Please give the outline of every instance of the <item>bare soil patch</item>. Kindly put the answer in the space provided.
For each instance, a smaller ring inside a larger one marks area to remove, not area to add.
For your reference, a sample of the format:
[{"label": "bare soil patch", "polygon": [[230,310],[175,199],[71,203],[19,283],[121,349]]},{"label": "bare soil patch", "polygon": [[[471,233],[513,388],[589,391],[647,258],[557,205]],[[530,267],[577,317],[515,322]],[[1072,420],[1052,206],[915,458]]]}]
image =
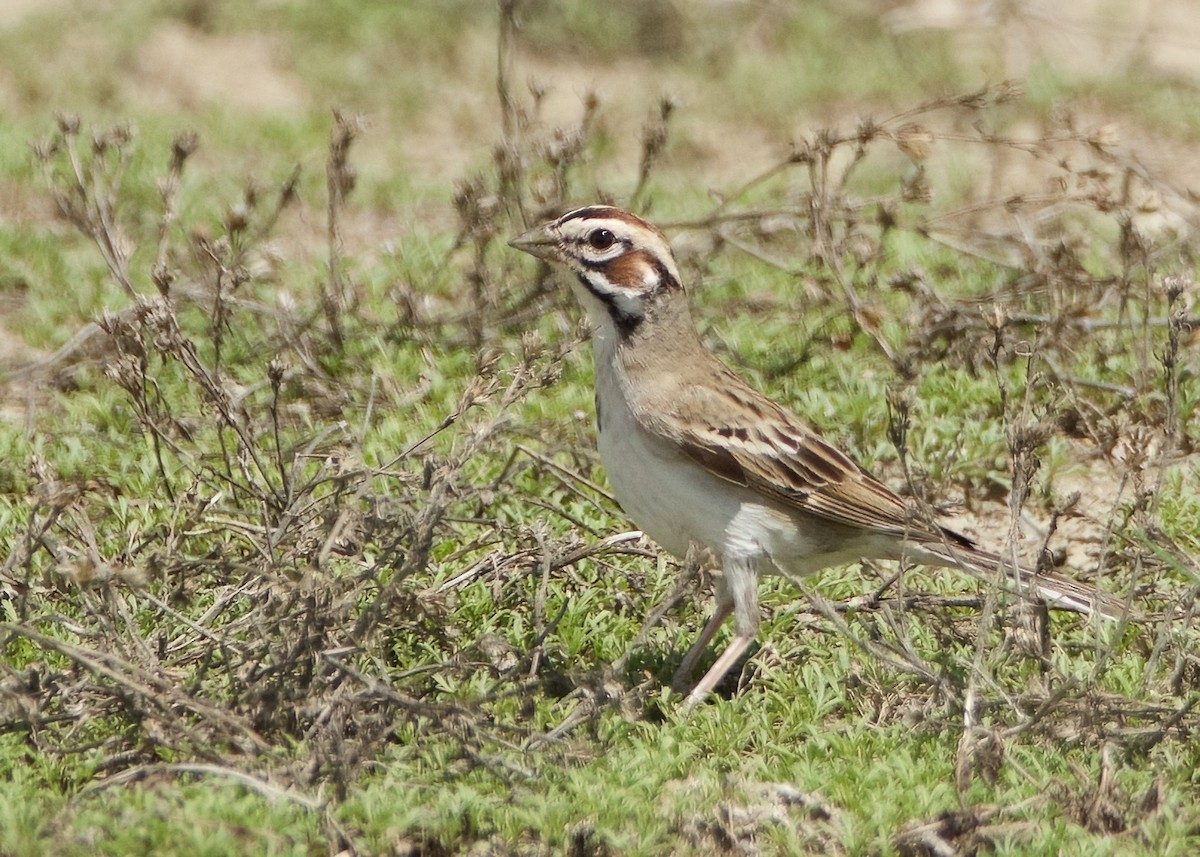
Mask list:
[{"label": "bare soil patch", "polygon": [[15,26],[23,22],[33,15],[44,15],[61,10],[71,5],[70,0],[6,0],[0,7],[0,28]]},{"label": "bare soil patch", "polygon": [[168,23],[158,28],[144,44],[123,84],[127,96],[132,102],[150,109],[192,109],[217,105],[233,109],[260,112],[284,112],[301,110],[307,106],[307,96],[302,81],[283,64],[273,60],[279,49],[269,37],[256,33],[213,35],[176,23]]}]

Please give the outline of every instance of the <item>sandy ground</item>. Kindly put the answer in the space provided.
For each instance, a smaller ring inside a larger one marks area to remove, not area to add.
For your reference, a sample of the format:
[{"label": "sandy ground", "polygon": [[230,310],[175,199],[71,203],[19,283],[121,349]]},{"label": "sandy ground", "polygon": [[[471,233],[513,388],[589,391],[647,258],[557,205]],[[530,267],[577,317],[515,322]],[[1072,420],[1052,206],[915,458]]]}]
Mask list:
[{"label": "sandy ground", "polygon": [[1200,15],[1193,0],[1128,0],[1118,3],[1107,0],[1021,0],[997,4],[988,0],[916,0],[898,5],[886,15],[890,25],[897,30],[930,28],[953,31],[962,60],[991,64],[1006,76],[1023,77],[1044,62],[1068,77],[1118,75],[1141,64],[1164,76],[1188,79],[1194,84],[1200,79]]}]

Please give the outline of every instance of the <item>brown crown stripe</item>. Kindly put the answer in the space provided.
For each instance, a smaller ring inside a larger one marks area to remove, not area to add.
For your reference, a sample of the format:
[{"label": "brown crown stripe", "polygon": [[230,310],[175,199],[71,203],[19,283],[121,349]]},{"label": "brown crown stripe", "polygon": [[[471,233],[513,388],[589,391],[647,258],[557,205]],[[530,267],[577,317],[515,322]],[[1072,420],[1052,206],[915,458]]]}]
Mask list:
[{"label": "brown crown stripe", "polygon": [[560,224],[580,219],[608,219],[642,227],[660,235],[659,231],[650,224],[635,215],[616,208],[604,206],[590,206],[570,212],[562,217],[559,222]]}]

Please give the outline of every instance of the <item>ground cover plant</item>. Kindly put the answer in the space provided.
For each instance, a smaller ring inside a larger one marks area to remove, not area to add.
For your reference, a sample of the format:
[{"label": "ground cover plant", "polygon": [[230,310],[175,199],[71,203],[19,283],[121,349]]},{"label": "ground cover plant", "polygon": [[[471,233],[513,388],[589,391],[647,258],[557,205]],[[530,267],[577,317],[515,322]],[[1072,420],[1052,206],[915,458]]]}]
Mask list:
[{"label": "ground cover plant", "polygon": [[[1195,601],[1200,537],[1194,234],[1198,214],[1185,163],[1198,134],[1185,83],[1132,54],[1120,80],[1074,76],[1035,56],[1019,79],[976,80],[951,34],[905,29],[862,6],[758,4],[686,10],[671,4],[501,3],[463,30],[473,4],[295,4],[136,3],[82,12],[76,24],[32,12],[3,21],[4,205],[0,273],[5,352],[0,392],[0,854],[321,854],[1190,853],[1197,845]],[[631,206],[672,234],[705,340],[754,384],[794,409],[917,503],[949,513],[988,546],[1070,569],[1128,606],[1111,624],[1048,613],[944,572],[866,564],[764,585],[761,644],[717,700],[686,717],[665,684],[710,609],[707,570],[670,559],[635,534],[607,494],[592,441],[590,359],[578,313],[555,277],[505,246],[505,240],[568,204],[600,200]]]}]

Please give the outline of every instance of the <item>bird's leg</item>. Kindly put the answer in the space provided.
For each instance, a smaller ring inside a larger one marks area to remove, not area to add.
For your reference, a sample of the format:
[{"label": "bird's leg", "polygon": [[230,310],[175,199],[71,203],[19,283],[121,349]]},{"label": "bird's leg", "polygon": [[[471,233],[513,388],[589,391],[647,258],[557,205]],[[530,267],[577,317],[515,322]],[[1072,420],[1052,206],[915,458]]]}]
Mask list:
[{"label": "bird's leg", "polygon": [[736,663],[755,638],[759,623],[757,591],[757,572],[753,562],[730,561],[728,557],[724,565],[724,576],[717,580],[717,610],[704,628],[698,641],[687,654],[679,672],[692,668],[721,623],[732,613],[735,621],[735,637],[692,690],[685,702],[685,710],[689,710],[711,693]]},{"label": "bird's leg", "polygon": [[715,611],[703,628],[698,638],[686,653],[681,664],[673,676],[671,685],[673,689],[680,690],[691,685],[692,676],[694,672],[696,664],[707,648],[716,632],[733,611],[734,606],[731,600],[725,601],[718,599]]},{"label": "bird's leg", "polygon": [[737,635],[732,639],[727,647],[693,689],[684,704],[684,709],[689,710],[703,700],[723,679],[753,641],[755,636]]}]

